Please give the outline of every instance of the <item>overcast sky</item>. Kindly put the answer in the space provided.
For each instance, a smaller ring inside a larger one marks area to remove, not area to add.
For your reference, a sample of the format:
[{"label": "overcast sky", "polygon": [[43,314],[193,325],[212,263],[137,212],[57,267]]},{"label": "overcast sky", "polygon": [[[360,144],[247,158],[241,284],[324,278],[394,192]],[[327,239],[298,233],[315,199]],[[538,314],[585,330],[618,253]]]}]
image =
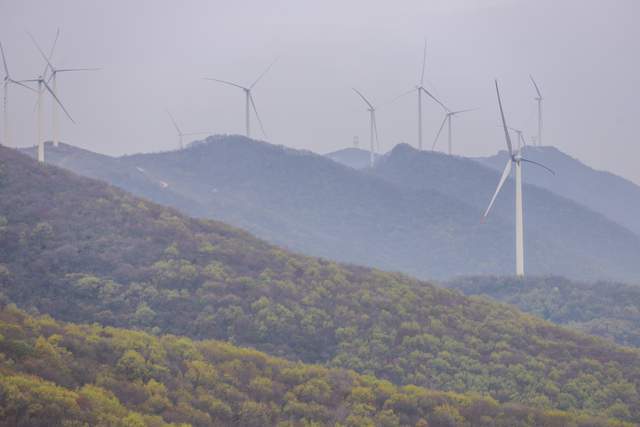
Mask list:
[{"label": "overcast sky", "polygon": [[[492,154],[505,146],[499,129],[493,79],[499,78],[509,125],[524,128],[528,139],[536,133],[536,107],[529,72],[537,79],[545,98],[545,145],[553,145],[594,167],[609,170],[640,183],[638,124],[640,117],[640,0],[507,0],[313,1],[289,0],[248,1],[0,0],[0,34],[13,78],[32,78],[42,71],[43,62],[25,32],[29,29],[47,50],[59,26],[61,35],[53,63],[62,67],[102,67],[102,71],[59,75],[59,96],[78,124],[61,119],[62,141],[110,155],[174,149],[178,140],[164,108],[170,109],[185,132],[244,133],[244,99],[241,90],[204,80],[205,75],[249,85],[276,57],[278,62],[255,88],[254,96],[268,136],[262,138],[254,118],[254,135],[274,143],[323,153],[351,145],[355,134],[364,142],[368,139],[368,114],[351,88],[356,87],[380,106],[377,115],[380,137],[385,150],[400,141],[417,145],[417,101],[415,93],[385,105],[388,100],[414,87],[419,78],[424,38],[428,40],[426,85],[452,109],[480,108],[454,121],[454,152],[470,156]],[[34,145],[36,137],[33,95],[12,86],[10,112],[14,145]],[[424,102],[425,144],[430,146],[442,118],[441,109],[432,103]],[[45,132],[50,137],[50,99],[46,99]]]}]

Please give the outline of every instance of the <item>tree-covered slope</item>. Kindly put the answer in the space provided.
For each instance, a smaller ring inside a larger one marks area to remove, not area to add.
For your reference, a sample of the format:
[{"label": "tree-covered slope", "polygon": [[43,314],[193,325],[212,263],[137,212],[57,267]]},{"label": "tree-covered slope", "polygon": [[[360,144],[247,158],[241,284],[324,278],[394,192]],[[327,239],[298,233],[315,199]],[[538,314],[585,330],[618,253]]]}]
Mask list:
[{"label": "tree-covered slope", "polygon": [[147,202],[99,182],[79,177],[52,166],[42,166],[13,150],[0,147],[0,281],[3,293],[20,306],[50,314],[62,320],[141,328],[149,331],[227,340],[291,359],[351,369],[402,384],[413,384],[446,391],[485,393],[502,402],[519,402],[543,407],[605,412],[640,422],[640,353],[558,327],[503,305],[473,298],[403,276],[291,254],[220,223],[187,218],[176,211]]},{"label": "tree-covered slope", "polygon": [[[535,147],[527,146],[525,150],[525,155],[532,160],[541,162],[556,170],[556,177],[550,176],[542,170],[531,168],[527,170],[526,178],[528,182],[572,200],[602,214],[632,231],[640,236],[640,186],[626,179],[608,172],[596,170],[576,159],[566,154],[554,147]],[[494,156],[477,159],[480,163],[495,169],[503,169],[507,159],[506,152],[501,152]]]},{"label": "tree-covered slope", "polygon": [[461,291],[468,295],[485,295],[497,300],[514,305],[524,311],[558,324],[569,326],[590,334],[614,340],[619,344],[640,347],[640,286],[609,282],[577,282],[559,277],[527,277],[523,282],[509,277],[464,277],[445,282],[444,285]]},{"label": "tree-covered slope", "polygon": [[31,317],[11,306],[0,307],[0,425],[13,427],[87,425],[104,427],[165,426],[169,425],[266,427],[271,426],[429,426],[433,427],[474,426],[565,426],[586,427],[625,426],[620,421],[554,410],[535,409],[513,404],[500,404],[491,398],[433,391],[414,386],[400,387],[370,376],[361,376],[350,371],[291,362],[217,341],[195,341],[175,336],[156,337],[145,333],[108,327],[59,323],[48,317]]}]

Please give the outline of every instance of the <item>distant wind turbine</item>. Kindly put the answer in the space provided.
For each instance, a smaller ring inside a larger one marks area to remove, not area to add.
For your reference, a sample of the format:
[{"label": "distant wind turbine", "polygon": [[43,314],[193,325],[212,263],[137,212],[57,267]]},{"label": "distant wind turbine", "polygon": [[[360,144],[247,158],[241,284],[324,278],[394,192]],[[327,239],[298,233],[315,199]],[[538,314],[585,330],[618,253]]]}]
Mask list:
[{"label": "distant wind turbine", "polygon": [[512,127],[508,127],[508,129],[516,133],[518,137],[517,139],[518,141],[518,150],[522,150],[522,147],[526,146],[526,141],[523,135],[525,135],[524,134],[523,130],[514,128]]},{"label": "distant wind turbine", "polygon": [[432,146],[432,151],[434,150],[438,140],[445,125],[447,123],[448,133],[448,154],[452,156],[452,118],[457,115],[468,112],[474,111],[477,109],[469,109],[454,111],[450,111],[447,107],[444,118],[438,131]]},{"label": "distant wind turbine", "polygon": [[500,179],[496,190],[483,216],[483,221],[487,217],[501,189],[511,172],[512,166],[515,163],[515,223],[516,245],[516,274],[519,278],[524,276],[524,235],[523,212],[522,187],[522,162],[532,163],[542,167],[553,174],[552,170],[542,164],[523,158],[521,154],[521,150],[514,151],[505,117],[501,99],[497,79],[495,82],[496,91],[502,124],[509,155],[506,166]]},{"label": "distant wind turbine", "polygon": [[[33,35],[29,33],[29,35],[36,47],[46,63],[44,76],[48,70],[51,73],[47,79],[47,82],[51,82],[53,93],[58,94],[57,89],[57,74],[59,73],[83,71],[97,71],[101,69],[97,68],[57,68],[50,62],[61,30],[57,29],[56,35],[53,46],[48,57],[38,44]],[[52,97],[52,139],[54,146],[58,146],[58,117],[57,119],[58,107],[56,101]]]},{"label": "distant wind turbine", "polygon": [[538,129],[537,142],[539,146],[542,146],[542,131],[543,125],[542,110],[542,106],[543,98],[539,88],[533,77],[530,74],[530,79],[536,91],[537,97],[533,98],[537,101],[538,107]]},{"label": "distant wind turbine", "polygon": [[395,102],[396,100],[417,91],[418,97],[418,147],[421,151],[423,148],[423,120],[422,107],[423,103],[422,98],[423,93],[429,97],[442,107],[445,111],[449,111],[445,105],[441,102],[430,92],[424,87],[424,77],[426,65],[426,58],[427,42],[425,39],[423,54],[423,60],[419,83],[413,88],[408,91],[401,94],[392,99],[389,103]]},{"label": "distant wind turbine", "polygon": [[[72,117],[61,102],[56,94],[49,85],[45,77],[45,73],[43,73],[36,78],[35,79],[23,80],[23,82],[34,82],[38,84],[37,93],[37,102],[36,106],[37,110],[37,144],[38,150],[37,157],[39,162],[44,163],[45,159],[45,145],[42,136],[42,99],[44,90],[48,91],[54,100],[56,104],[60,106],[70,120],[75,123]],[[33,37],[29,34],[39,51],[42,53],[42,51]],[[45,67],[45,72],[49,66],[47,59],[47,64]]]},{"label": "distant wind turbine", "polygon": [[195,132],[183,133],[179,127],[175,119],[171,113],[167,110],[166,110],[177,132],[179,140],[179,148],[182,150],[184,147],[183,142],[183,138],[184,136],[188,136],[203,135],[211,133],[209,132]]},{"label": "distant wind turbine", "polygon": [[3,143],[6,147],[10,145],[10,136],[9,113],[8,101],[9,97],[9,86],[12,84],[23,87],[31,91],[36,91],[20,81],[15,80],[11,77],[2,43],[0,43],[0,51],[2,58],[4,70],[3,89],[3,124],[4,130]]},{"label": "distant wind turbine", "polygon": [[250,109],[252,108],[256,116],[262,132],[265,137],[267,136],[263,126],[262,122],[258,113],[252,93],[252,90],[260,80],[264,77],[274,64],[276,61],[275,59],[258,77],[250,86],[246,87],[229,81],[212,78],[204,78],[205,80],[209,80],[236,87],[243,90],[245,94],[245,114],[246,136],[251,137],[250,118]]},{"label": "distant wind turbine", "polygon": [[368,106],[368,110],[370,114],[370,166],[374,167],[376,148],[379,142],[376,119],[376,114],[375,116],[376,109],[371,103],[361,92],[354,88],[353,89],[357,94],[364,102]]}]

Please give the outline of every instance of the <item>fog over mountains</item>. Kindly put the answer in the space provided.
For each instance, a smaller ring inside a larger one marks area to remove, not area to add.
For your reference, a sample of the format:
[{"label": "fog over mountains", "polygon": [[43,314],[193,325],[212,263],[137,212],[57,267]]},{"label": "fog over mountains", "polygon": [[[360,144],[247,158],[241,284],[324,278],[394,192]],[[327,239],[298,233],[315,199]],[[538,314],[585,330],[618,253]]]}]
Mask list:
[{"label": "fog over mountains", "polygon": [[[194,144],[185,150],[111,158],[66,146],[48,151],[51,162],[81,174],[102,179],[131,192],[180,209],[192,215],[218,219],[243,228],[272,242],[306,254],[404,272],[423,278],[444,278],[468,274],[511,274],[513,270],[513,193],[511,185],[498,198],[496,210],[484,225],[479,220],[499,178],[496,171],[473,160],[431,152],[420,152],[402,144],[380,159],[373,170],[356,170],[315,154],[233,136],[216,136]],[[529,184],[525,189],[525,235],[527,272],[531,274],[555,274],[584,279],[614,279],[636,281],[640,280],[640,238],[615,222],[573,201]]]}]

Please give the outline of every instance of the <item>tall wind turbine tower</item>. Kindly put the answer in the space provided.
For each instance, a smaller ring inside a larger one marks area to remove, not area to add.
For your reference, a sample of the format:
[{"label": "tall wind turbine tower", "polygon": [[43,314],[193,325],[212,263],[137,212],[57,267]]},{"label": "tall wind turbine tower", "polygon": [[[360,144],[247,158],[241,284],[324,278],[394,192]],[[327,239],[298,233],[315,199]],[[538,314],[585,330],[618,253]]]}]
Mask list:
[{"label": "tall wind turbine tower", "polygon": [[353,89],[368,107],[367,110],[370,114],[370,167],[373,167],[375,162],[376,148],[379,144],[378,132],[377,128],[376,117],[376,108],[372,104],[361,92],[354,88]]},{"label": "tall wind turbine tower", "polygon": [[13,79],[10,74],[4,50],[1,42],[0,44],[0,52],[2,57],[4,72],[5,74],[3,80],[3,138],[2,143],[6,146],[10,146],[10,136],[9,113],[9,109],[8,105],[9,101],[9,86],[12,84],[23,87],[31,91],[35,90],[19,81]]},{"label": "tall wind turbine tower", "polygon": [[507,146],[509,158],[499,182],[496,190],[483,216],[483,221],[487,217],[502,187],[509,176],[513,165],[515,165],[515,226],[516,274],[519,278],[524,276],[524,232],[523,209],[522,184],[522,163],[525,162],[535,164],[544,168],[553,174],[552,170],[542,164],[523,158],[520,149],[514,151],[504,113],[497,80],[496,79],[495,85],[502,125]]},{"label": "tall wind turbine tower", "polygon": [[530,78],[536,91],[537,95],[534,99],[537,101],[538,109],[538,129],[537,142],[539,146],[542,146],[542,130],[543,126],[542,109],[543,98],[540,91],[538,86],[533,77],[530,74]]},{"label": "tall wind turbine tower", "polygon": [[[36,47],[46,63],[44,76],[48,70],[50,73],[47,82],[51,82],[53,93],[58,94],[57,89],[57,74],[61,73],[83,71],[98,71],[100,68],[56,68],[51,62],[51,60],[60,32],[58,28],[53,46],[48,57],[45,54],[33,36],[29,32],[29,35]],[[52,117],[52,136],[53,144],[57,147],[59,142],[58,133],[58,106],[55,100],[52,97],[52,107],[51,111]]]},{"label": "tall wind turbine tower", "polygon": [[274,64],[276,61],[275,59],[258,78],[248,87],[228,81],[214,78],[205,78],[205,80],[209,80],[236,87],[243,90],[245,95],[245,118],[246,136],[251,138],[250,114],[250,110],[253,109],[260,126],[262,133],[266,138],[266,133],[256,107],[254,99],[252,94],[252,90],[260,80],[264,77]]}]

